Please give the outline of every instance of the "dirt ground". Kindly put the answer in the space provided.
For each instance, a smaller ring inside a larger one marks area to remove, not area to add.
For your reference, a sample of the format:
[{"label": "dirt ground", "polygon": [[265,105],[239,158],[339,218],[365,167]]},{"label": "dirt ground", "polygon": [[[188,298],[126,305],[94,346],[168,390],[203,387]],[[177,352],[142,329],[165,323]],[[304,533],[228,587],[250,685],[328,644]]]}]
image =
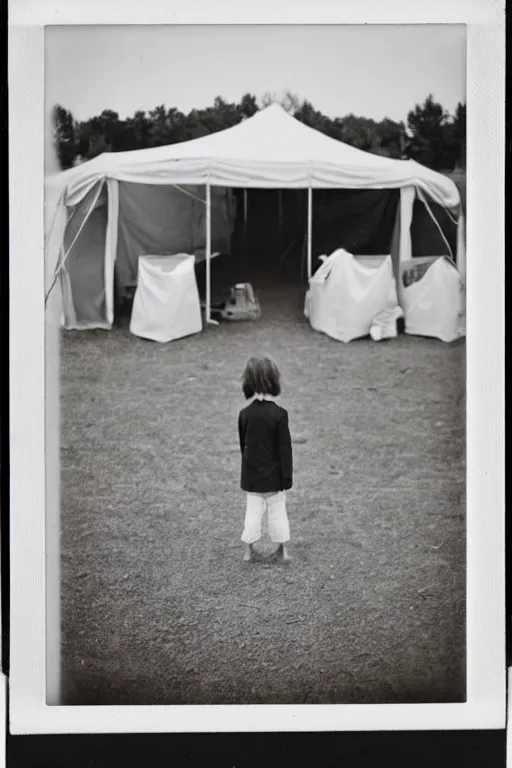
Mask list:
[{"label": "dirt ground", "polygon": [[[344,345],[312,331],[303,316],[303,290],[255,284],[263,308],[261,321],[208,327],[204,333],[162,346],[130,336],[126,322],[111,332],[65,333],[62,338],[62,617],[63,701],[67,704],[318,703],[448,702],[465,700],[465,345],[404,336],[388,342],[357,341]],[[289,409],[295,461],[295,485],[289,496],[292,564],[273,562],[271,544],[262,542],[260,558],[252,564],[242,562],[243,493],[239,490],[238,410],[244,405],[239,379],[247,357],[254,353],[271,353],[284,374],[282,404]]]}]

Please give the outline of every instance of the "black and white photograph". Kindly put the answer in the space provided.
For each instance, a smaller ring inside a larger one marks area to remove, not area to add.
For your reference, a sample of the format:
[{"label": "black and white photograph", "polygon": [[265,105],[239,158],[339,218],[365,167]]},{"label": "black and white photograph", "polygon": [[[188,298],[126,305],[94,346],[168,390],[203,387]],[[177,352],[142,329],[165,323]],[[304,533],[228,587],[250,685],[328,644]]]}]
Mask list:
[{"label": "black and white photograph", "polygon": [[48,26],[45,30],[45,114],[46,324],[59,335],[59,603],[60,641],[58,705],[325,704],[433,704],[466,702],[466,29],[464,25],[405,25]]}]

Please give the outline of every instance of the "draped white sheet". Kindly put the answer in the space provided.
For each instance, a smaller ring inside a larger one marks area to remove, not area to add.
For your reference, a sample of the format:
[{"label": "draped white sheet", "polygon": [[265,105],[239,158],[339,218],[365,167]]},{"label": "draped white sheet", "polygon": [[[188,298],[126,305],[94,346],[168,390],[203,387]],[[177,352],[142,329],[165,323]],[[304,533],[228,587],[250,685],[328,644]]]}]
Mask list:
[{"label": "draped white sheet", "polygon": [[202,320],[194,267],[195,259],[191,254],[176,254],[165,256],[144,256],[139,259],[138,280],[132,311],[130,330],[134,335],[158,342],[165,343],[202,331]]},{"label": "draped white sheet", "polygon": [[437,338],[445,342],[451,342],[464,335],[464,313],[463,288],[460,274],[453,262],[443,257],[426,257],[415,259],[411,262],[406,262],[401,265],[403,271],[413,264],[432,263],[420,280],[405,287],[401,278],[399,285],[399,299],[404,312],[406,334],[410,334]]},{"label": "draped white sheet", "polygon": [[309,290],[306,298],[305,313],[309,320],[312,328],[342,342],[346,342],[369,335],[374,319],[382,311],[395,309],[398,303],[391,256],[355,257],[343,249],[338,249],[326,258],[309,281]]}]

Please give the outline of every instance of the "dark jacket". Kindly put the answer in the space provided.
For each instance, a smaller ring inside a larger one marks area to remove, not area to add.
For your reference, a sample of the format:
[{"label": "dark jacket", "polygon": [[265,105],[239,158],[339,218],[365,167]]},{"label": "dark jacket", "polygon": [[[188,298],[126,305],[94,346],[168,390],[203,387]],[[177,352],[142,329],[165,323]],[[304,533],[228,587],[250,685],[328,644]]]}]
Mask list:
[{"label": "dark jacket", "polygon": [[292,485],[293,468],[291,439],[289,429],[287,411],[272,401],[256,399],[242,410],[239,415],[239,434],[242,457],[241,478],[241,488],[247,492],[262,493],[277,492],[290,489]]}]

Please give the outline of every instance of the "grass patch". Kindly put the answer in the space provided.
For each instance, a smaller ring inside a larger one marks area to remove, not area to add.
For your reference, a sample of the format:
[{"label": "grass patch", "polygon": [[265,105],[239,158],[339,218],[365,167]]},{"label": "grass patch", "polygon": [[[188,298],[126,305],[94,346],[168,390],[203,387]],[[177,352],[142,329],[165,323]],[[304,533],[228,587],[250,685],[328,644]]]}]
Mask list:
[{"label": "grass patch", "polygon": [[[261,321],[208,327],[202,334],[162,346],[130,336],[126,322],[111,332],[65,333],[62,338],[62,609],[64,702],[71,704],[294,703],[360,703],[460,701],[465,699],[465,412],[465,345],[404,336],[390,342],[358,341],[344,345],[312,331],[303,316],[303,290],[255,284],[262,307]],[[271,354],[284,374],[282,404],[289,409],[295,461],[295,487],[288,497],[293,561],[288,567],[272,562],[270,545],[261,546],[262,555],[252,566],[242,562],[243,493],[239,490],[238,412],[243,403],[239,379],[247,357],[255,353]]]}]

